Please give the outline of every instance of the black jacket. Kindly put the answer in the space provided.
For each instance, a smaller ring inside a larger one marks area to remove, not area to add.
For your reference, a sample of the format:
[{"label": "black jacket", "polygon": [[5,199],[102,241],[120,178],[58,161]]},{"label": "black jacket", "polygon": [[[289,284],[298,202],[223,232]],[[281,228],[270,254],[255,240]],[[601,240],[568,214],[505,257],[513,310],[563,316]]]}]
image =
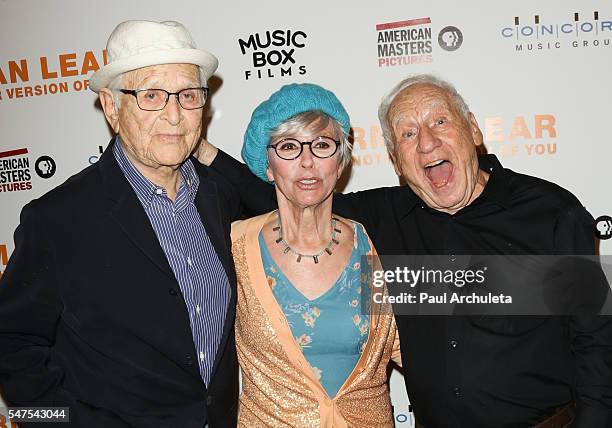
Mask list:
[{"label": "black jacket", "polygon": [[82,171],[42,197],[23,207],[20,224],[15,233],[15,249],[0,283],[0,382],[5,400],[12,406],[70,406],[71,427],[153,427],[202,428],[206,420],[211,428],[235,426],[237,414],[238,372],[233,326],[235,317],[236,279],[230,249],[230,222],[238,216],[239,203],[232,189],[218,173],[193,161],[200,178],[200,185],[195,201],[203,223],[229,279],[231,295],[222,338],[217,352],[210,384],[207,390],[200,375],[186,306],[177,282],[145,212],[110,150],[106,150],[99,162]]}]

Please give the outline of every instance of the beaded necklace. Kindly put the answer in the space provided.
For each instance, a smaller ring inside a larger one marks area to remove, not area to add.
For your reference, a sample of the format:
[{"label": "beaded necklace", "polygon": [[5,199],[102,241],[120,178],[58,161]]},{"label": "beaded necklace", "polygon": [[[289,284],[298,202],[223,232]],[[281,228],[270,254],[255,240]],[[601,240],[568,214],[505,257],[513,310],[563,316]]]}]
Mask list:
[{"label": "beaded necklace", "polygon": [[331,227],[332,231],[331,238],[327,246],[319,252],[315,254],[303,254],[293,249],[285,240],[282,235],[282,229],[280,216],[280,212],[277,213],[277,226],[272,229],[278,232],[278,236],[275,242],[284,246],[283,254],[291,253],[297,256],[296,262],[300,263],[302,258],[307,257],[312,258],[315,264],[319,264],[319,257],[325,253],[332,256],[332,247],[334,244],[339,245],[339,242],[336,238],[337,234],[341,233],[341,229],[336,228],[337,217],[331,216]]}]

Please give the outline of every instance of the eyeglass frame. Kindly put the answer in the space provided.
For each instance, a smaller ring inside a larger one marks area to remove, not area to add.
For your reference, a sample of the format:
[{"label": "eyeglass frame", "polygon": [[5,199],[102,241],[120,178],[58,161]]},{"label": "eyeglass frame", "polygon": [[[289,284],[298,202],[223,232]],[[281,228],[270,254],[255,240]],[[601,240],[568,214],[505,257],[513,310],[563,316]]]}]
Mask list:
[{"label": "eyeglass frame", "polygon": [[[203,108],[207,101],[209,92],[209,88],[205,87],[194,87],[183,89],[177,92],[170,92],[163,89],[158,88],[138,89],[134,90],[126,89],[115,89],[124,94],[132,95],[136,99],[137,105],[141,110],[146,111],[161,111],[166,107],[171,95],[175,96],[180,107],[185,110],[195,110]],[[166,100],[162,108],[156,109],[145,109],[141,107],[139,103],[137,94],[140,92],[151,91],[151,90],[162,91],[167,94]],[[203,90],[204,96],[204,101],[202,106],[193,108],[186,108],[181,104],[179,96],[181,92],[195,89],[199,89]]]},{"label": "eyeglass frame", "polygon": [[[294,160],[300,157],[303,152],[303,147],[308,144],[311,154],[318,159],[327,159],[333,157],[337,153],[340,146],[341,140],[336,140],[330,137],[324,136],[318,136],[311,141],[307,141],[303,142],[298,140],[294,138],[286,138],[282,139],[274,144],[266,145],[266,149],[273,148],[276,154],[280,159],[285,160]],[[333,153],[328,156],[324,157],[319,156],[314,153],[312,149],[312,144],[320,138],[325,138],[330,140],[335,143],[335,149]],[[284,158],[278,153],[277,148],[278,145],[289,140],[296,142],[300,144],[300,150],[298,154],[294,157],[289,159]]]}]

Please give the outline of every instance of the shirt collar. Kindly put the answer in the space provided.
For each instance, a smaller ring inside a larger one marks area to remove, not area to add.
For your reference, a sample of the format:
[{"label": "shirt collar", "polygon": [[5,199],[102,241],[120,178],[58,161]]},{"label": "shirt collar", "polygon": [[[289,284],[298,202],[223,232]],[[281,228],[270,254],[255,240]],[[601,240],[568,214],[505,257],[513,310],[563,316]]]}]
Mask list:
[{"label": "shirt collar", "polygon": [[[121,138],[117,135],[115,144],[113,144],[113,154],[120,168],[130,184],[144,208],[148,208],[153,198],[157,195],[161,195],[165,193],[165,189],[155,184],[145,177],[132,163],[126,155]],[[184,187],[187,192],[189,202],[194,202],[199,185],[199,178],[191,161],[188,158],[180,167],[180,181],[179,190],[176,195],[178,201],[178,194],[182,192]]]},{"label": "shirt collar", "polygon": [[511,206],[510,199],[510,185],[511,178],[508,173],[503,167],[496,156],[492,154],[479,155],[479,168],[489,173],[489,179],[482,193],[479,198],[486,198],[506,209]]},{"label": "shirt collar", "polygon": [[181,179],[181,186],[185,185],[187,190],[190,202],[194,201],[199,187],[200,181],[197,173],[191,159],[187,159],[180,167]]},{"label": "shirt collar", "polygon": [[[489,174],[489,178],[482,193],[476,200],[483,199],[487,199],[507,209],[510,205],[510,178],[495,155],[491,154],[478,155],[479,164],[479,168]],[[428,208],[426,204],[407,185],[403,185],[400,193],[401,203],[405,210],[404,215],[408,215],[415,207]],[[473,201],[471,206],[477,201]]]}]

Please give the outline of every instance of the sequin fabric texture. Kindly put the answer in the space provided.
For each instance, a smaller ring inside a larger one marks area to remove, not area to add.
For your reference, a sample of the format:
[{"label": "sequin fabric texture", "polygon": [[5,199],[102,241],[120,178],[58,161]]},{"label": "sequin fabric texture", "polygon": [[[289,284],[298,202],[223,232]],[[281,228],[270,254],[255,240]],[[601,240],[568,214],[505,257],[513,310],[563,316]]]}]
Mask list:
[{"label": "sequin fabric texture", "polygon": [[395,321],[388,307],[371,316],[367,341],[357,364],[334,398],[329,397],[296,341],[285,316],[275,299],[266,277],[257,237],[270,214],[235,223],[232,228],[232,248],[238,280],[238,301],[235,330],[238,356],[242,374],[243,389],[240,398],[239,427],[309,427],[334,428],[353,427],[365,428],[372,427],[393,428],[392,413],[387,381],[387,365],[392,355],[399,357],[399,344],[396,339]]}]

